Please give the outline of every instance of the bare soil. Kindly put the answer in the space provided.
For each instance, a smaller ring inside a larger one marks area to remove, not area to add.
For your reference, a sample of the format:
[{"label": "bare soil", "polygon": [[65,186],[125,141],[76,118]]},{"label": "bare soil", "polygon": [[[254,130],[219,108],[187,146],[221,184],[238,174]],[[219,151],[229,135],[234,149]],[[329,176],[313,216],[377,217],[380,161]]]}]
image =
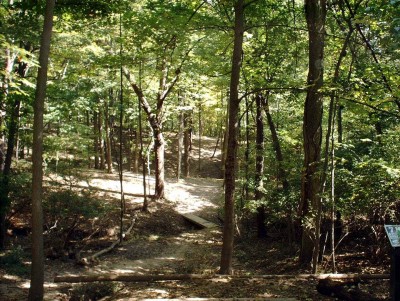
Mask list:
[{"label": "bare soil", "polygon": [[[78,274],[126,273],[142,275],[153,274],[214,274],[218,272],[222,239],[222,228],[200,230],[183,218],[180,214],[190,212],[222,226],[220,219],[223,205],[223,194],[219,152],[211,159],[216,140],[204,138],[203,143],[204,148],[200,170],[193,168],[192,177],[182,180],[173,179],[174,165],[170,163],[166,191],[166,200],[151,203],[149,213],[142,212],[136,209],[142,202],[143,198],[126,197],[127,211],[124,220],[126,229],[134,217],[135,222],[131,232],[120,245],[113,250],[86,266],[78,265],[75,258],[64,257],[52,259],[48,257],[45,263],[45,300],[133,300],[155,298],[241,298],[291,297],[301,300],[335,300],[335,298],[321,295],[316,290],[316,281],[292,278],[288,279],[266,279],[252,278],[242,279],[230,278],[203,280],[126,283],[94,283],[82,284],[54,283],[55,275]],[[284,234],[265,240],[257,240],[253,231],[247,231],[236,238],[235,248],[234,269],[236,275],[285,274],[296,274],[310,272],[297,264],[298,246],[288,244]],[[101,188],[96,194],[107,202],[119,202],[119,182],[117,172],[111,175],[96,171],[84,170],[85,179],[73,183],[78,189]],[[104,223],[99,223],[102,235],[89,239],[83,243],[84,238],[76,244],[81,250],[80,256],[87,256],[109,245],[118,238],[118,211]],[[0,301],[26,300],[29,286],[29,275],[18,276],[0,267]],[[381,263],[372,263],[363,255],[354,258],[351,254],[337,259],[340,272],[360,272],[375,273],[388,272],[388,266]],[[388,300],[389,283],[385,280],[376,280],[362,283],[360,287],[381,300]],[[143,193],[141,175],[125,172],[124,177],[124,192],[129,193]],[[29,250],[29,237],[10,237],[13,248],[21,245],[25,250]],[[53,175],[52,180],[62,181]],[[193,160],[193,166],[198,166],[198,162]],[[192,156],[196,159],[196,147]],[[150,179],[150,188],[154,185]],[[175,157],[170,152],[170,158]]]}]

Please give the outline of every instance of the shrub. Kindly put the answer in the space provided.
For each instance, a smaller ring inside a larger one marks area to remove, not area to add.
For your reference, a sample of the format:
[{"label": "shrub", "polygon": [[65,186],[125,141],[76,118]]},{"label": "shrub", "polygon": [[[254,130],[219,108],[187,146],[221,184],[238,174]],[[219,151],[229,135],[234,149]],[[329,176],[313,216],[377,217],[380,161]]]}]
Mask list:
[{"label": "shrub", "polygon": [[102,298],[113,295],[117,291],[118,287],[117,283],[109,282],[100,282],[96,283],[88,283],[79,285],[72,289],[70,295],[70,301],[92,301],[99,300]]},{"label": "shrub", "polygon": [[27,256],[21,246],[18,246],[14,248],[13,249],[3,253],[0,253],[0,266],[8,273],[19,276],[28,276],[29,274],[29,268],[24,262]]}]

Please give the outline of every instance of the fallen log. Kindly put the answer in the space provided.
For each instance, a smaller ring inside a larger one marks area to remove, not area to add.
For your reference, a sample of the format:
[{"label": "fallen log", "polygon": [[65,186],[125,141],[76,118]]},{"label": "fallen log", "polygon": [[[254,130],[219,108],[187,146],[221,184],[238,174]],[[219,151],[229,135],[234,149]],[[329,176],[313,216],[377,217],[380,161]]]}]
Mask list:
[{"label": "fallen log", "polygon": [[54,282],[67,282],[71,283],[84,282],[109,281],[141,282],[164,281],[188,280],[203,279],[288,279],[292,278],[303,279],[344,279],[375,280],[390,279],[390,274],[308,274],[286,275],[215,275],[193,274],[180,274],[158,275],[148,275],[126,274],[106,273],[108,274],[77,275],[71,275],[57,276],[54,278]]},{"label": "fallen log", "polygon": [[390,279],[390,274],[292,274],[284,274],[280,275],[264,275],[234,276],[230,277],[237,278],[251,278],[255,279],[259,278],[264,279],[287,279],[291,278],[306,279],[313,279],[317,280],[324,279],[347,279],[370,280],[379,280]]},{"label": "fallen log", "polygon": [[138,282],[145,282],[166,281],[187,280],[204,279],[208,279],[212,278],[208,275],[196,274],[183,274],[161,275],[146,275],[118,274],[112,273],[114,274],[90,275],[71,275],[57,276],[54,278],[54,282],[65,282],[72,283],[85,282],[108,281]]}]

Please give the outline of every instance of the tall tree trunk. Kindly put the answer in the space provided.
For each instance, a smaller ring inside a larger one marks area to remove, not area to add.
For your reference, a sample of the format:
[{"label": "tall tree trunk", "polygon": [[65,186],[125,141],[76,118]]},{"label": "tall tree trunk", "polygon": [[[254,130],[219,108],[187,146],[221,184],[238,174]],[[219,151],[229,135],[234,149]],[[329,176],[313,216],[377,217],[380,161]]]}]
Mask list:
[{"label": "tall tree trunk", "polygon": [[155,160],[155,198],[160,199],[164,198],[165,190],[164,156],[165,148],[165,143],[163,135],[162,128],[163,105],[166,98],[169,94],[179,78],[180,71],[179,67],[175,72],[175,77],[167,85],[167,80],[168,70],[166,60],[164,59],[161,64],[160,71],[161,69],[161,75],[159,83],[159,90],[157,96],[157,103],[155,112],[154,114],[142,90],[135,81],[133,77],[127,69],[123,67],[123,72],[128,81],[138,97],[142,108],[147,115],[148,120],[153,132]]},{"label": "tall tree trunk", "polygon": [[98,167],[102,170],[104,170],[106,164],[104,143],[103,134],[103,117],[102,110],[99,110],[98,115],[98,125],[97,123],[98,129],[98,144],[99,160],[100,166]]},{"label": "tall tree trunk", "polygon": [[155,157],[155,177],[156,181],[155,186],[155,199],[163,199],[165,195],[165,179],[164,181],[165,175],[164,164],[165,142],[162,131],[158,127],[153,130]]},{"label": "tall tree trunk", "polygon": [[22,104],[20,103],[18,111],[17,120],[17,130],[15,134],[15,159],[17,163],[19,160],[20,149],[21,145],[19,129],[20,129],[21,115],[20,113]]},{"label": "tall tree trunk", "polygon": [[[10,49],[6,47],[5,52],[5,56],[4,73],[2,77],[1,87],[0,104],[0,129],[2,129],[4,125],[4,119],[5,113],[3,109],[5,106],[9,91],[10,77],[11,72],[12,72],[14,67],[14,63],[16,55],[11,53]],[[0,171],[2,172],[4,167],[5,153],[5,136],[4,131],[0,131]]]},{"label": "tall tree trunk", "polygon": [[[322,171],[320,192],[321,202],[323,201],[323,196],[325,192],[326,183],[327,179],[329,161],[331,161],[331,188],[330,192],[331,208],[331,235],[332,257],[333,266],[334,270],[336,269],[335,264],[335,256],[334,243],[335,245],[334,236],[334,219],[335,212],[334,195],[334,169],[333,171],[334,163],[334,157],[332,157],[334,153],[334,129],[336,113],[337,109],[340,113],[340,108],[341,107],[337,108],[337,97],[335,91],[333,91],[330,97],[329,110],[328,115],[327,130],[325,140],[325,148],[323,156],[324,160]],[[341,49],[338,60],[335,65],[335,69],[332,81],[334,85],[338,82],[339,78],[340,67],[346,52],[347,47],[354,29],[351,27],[348,32]]]},{"label": "tall tree trunk", "polygon": [[[8,128],[7,145],[7,149],[5,155],[1,155],[1,157],[4,157],[4,164],[2,161],[2,176],[0,179],[1,186],[0,191],[0,249],[3,249],[5,246],[5,242],[6,226],[5,221],[10,201],[8,196],[9,194],[9,180],[16,142],[18,135],[21,101],[17,94],[10,111],[10,118]],[[17,69],[17,73],[20,78],[25,78],[27,74],[29,67],[27,63],[22,60],[18,62]],[[27,43],[24,45],[20,45],[27,51],[31,50],[31,43]],[[2,149],[0,152],[4,153]]]},{"label": "tall tree trunk", "polygon": [[17,134],[18,128],[18,118],[20,110],[20,100],[17,98],[14,103],[12,110],[11,115],[9,126],[7,142],[7,150],[5,156],[3,171],[1,179],[0,198],[0,249],[4,249],[5,245],[6,233],[6,217],[10,202],[9,197],[9,180],[11,169],[12,160],[14,152],[15,140]]},{"label": "tall tree trunk", "polygon": [[[224,179],[224,186],[225,184],[225,173],[226,163],[228,144],[229,122],[230,102],[229,100],[227,102],[225,121],[225,128],[223,136],[222,151],[221,149],[222,155],[221,162],[223,175]],[[228,93],[228,99],[229,99],[229,91]]]},{"label": "tall tree trunk", "polygon": [[139,99],[138,104],[138,132],[140,143],[140,155],[142,166],[142,179],[144,199],[143,204],[142,211],[147,212],[148,210],[147,185],[146,187],[146,162],[147,162],[146,158],[144,154],[143,133],[142,122],[142,109],[141,104]]},{"label": "tall tree trunk", "polygon": [[[299,214],[302,220],[302,242],[300,256],[300,262],[307,265],[313,261],[313,256],[318,256],[319,250],[319,244],[321,213],[321,203],[319,195],[320,181],[319,177],[322,134],[322,123],[323,111],[322,94],[320,90],[323,84],[323,62],[326,8],[326,4],[325,0],[305,0],[305,11],[308,30],[309,42],[309,69],[307,81],[308,87],[304,110],[303,132],[304,144],[304,161],[302,178],[301,197],[299,209]],[[313,262],[313,271],[316,272],[317,266],[315,262]]]},{"label": "tall tree trunk", "polygon": [[199,150],[198,157],[198,170],[200,173],[201,169],[201,157],[202,139],[202,106],[200,102],[199,104],[198,121],[198,138],[199,136],[198,145]]},{"label": "tall tree trunk", "polygon": [[140,145],[139,130],[139,126],[138,126],[134,129],[132,129],[132,130],[134,137],[133,162],[133,170],[135,173],[139,173],[139,161],[141,157],[140,149],[141,149]]},{"label": "tall tree trunk", "polygon": [[266,209],[264,204],[262,204],[264,194],[263,191],[263,182],[264,160],[264,124],[262,112],[263,112],[263,100],[261,95],[257,95],[256,98],[256,159],[255,182],[255,201],[261,203],[257,209],[257,233],[259,238],[265,238],[267,234],[265,225],[266,215]]},{"label": "tall tree trunk", "polygon": [[[250,126],[249,111],[250,109],[249,104],[248,97],[245,98],[246,104],[246,109],[245,113],[246,119],[246,140],[245,161],[245,176],[246,182],[244,185],[244,197],[246,201],[249,200],[249,191],[250,175],[249,171],[250,153]],[[243,208],[243,203],[242,206]]]},{"label": "tall tree trunk", "polygon": [[277,159],[278,169],[278,178],[282,183],[283,193],[287,193],[289,189],[289,183],[286,174],[286,172],[283,166],[283,160],[284,162],[281,146],[274,121],[270,112],[269,105],[269,95],[267,95],[264,99],[264,110],[266,114],[267,119],[269,128],[271,133],[271,138],[275,155],[276,161]]},{"label": "tall tree trunk", "polygon": [[93,114],[93,126],[94,136],[93,143],[95,156],[94,159],[94,167],[95,169],[99,169],[100,168],[99,161],[100,154],[99,145],[100,145],[99,140],[99,127],[98,116],[98,112],[94,111]]},{"label": "tall tree trunk", "polygon": [[192,111],[185,111],[184,114],[184,121],[183,119],[184,125],[184,152],[183,156],[184,176],[186,178],[188,178],[190,174],[190,162],[192,147]]},{"label": "tall tree trunk", "polygon": [[232,68],[230,84],[229,115],[229,119],[227,151],[225,167],[225,205],[224,207],[225,213],[223,233],[223,243],[221,255],[221,259],[220,274],[232,274],[233,247],[234,237],[234,203],[235,181],[235,168],[237,149],[237,129],[239,106],[240,102],[239,93],[240,73],[242,61],[242,52],[244,28],[244,0],[237,0],[235,6],[234,45],[232,59]]},{"label": "tall tree trunk", "polygon": [[343,141],[343,133],[342,118],[342,114],[344,107],[343,105],[339,105],[338,108],[337,124],[338,138],[338,143],[342,143]]},{"label": "tall tree trunk", "polygon": [[181,179],[182,169],[182,156],[184,149],[184,123],[184,111],[182,110],[180,110],[179,115],[179,121],[178,140],[178,144],[177,163],[177,180],[179,181],[180,177]]},{"label": "tall tree trunk", "polygon": [[50,46],[53,23],[53,13],[55,4],[55,0],[47,0],[45,12],[43,32],[41,38],[41,45],[39,57],[39,65],[34,106],[34,115],[32,160],[33,166],[32,177],[32,253],[31,276],[31,283],[29,293],[29,300],[34,301],[43,300],[44,290],[43,286],[44,282],[44,263],[43,240],[43,221],[42,198],[42,190],[43,172],[42,168],[43,158],[43,122],[44,104],[46,93],[47,79],[48,61],[50,50]]},{"label": "tall tree trunk", "polygon": [[[282,183],[282,190],[284,195],[288,195],[289,191],[289,182],[287,178],[287,173],[283,165],[284,160],[280,142],[277,131],[277,127],[274,122],[269,108],[269,92],[264,99],[264,110],[267,118],[269,129],[271,134],[271,138],[277,164],[277,176],[278,180]],[[287,219],[288,239],[288,243],[291,244],[295,238],[295,233],[293,221],[293,211],[291,206],[287,206],[287,210],[286,215]]]},{"label": "tall tree trunk", "polygon": [[106,157],[105,159],[107,167],[107,172],[111,174],[112,172],[113,174],[112,161],[112,152],[111,139],[110,120],[108,104],[105,105],[104,114],[105,133],[106,151]]}]

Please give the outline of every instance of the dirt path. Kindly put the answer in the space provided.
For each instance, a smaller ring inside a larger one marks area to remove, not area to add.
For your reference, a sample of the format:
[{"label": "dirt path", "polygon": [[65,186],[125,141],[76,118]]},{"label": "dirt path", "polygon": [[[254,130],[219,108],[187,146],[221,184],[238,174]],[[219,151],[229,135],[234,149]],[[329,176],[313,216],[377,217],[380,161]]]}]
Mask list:
[{"label": "dirt path", "polygon": [[[301,297],[297,300],[331,300],[318,294],[315,290],[315,282],[294,279],[289,280],[223,279],[185,281],[176,281],[129,283],[119,283],[57,284],[53,283],[54,276],[58,274],[76,274],[109,273],[146,275],[151,274],[184,274],[188,273],[205,274],[216,274],[219,266],[222,234],[221,229],[205,230],[199,230],[182,218],[179,214],[190,212],[212,221],[218,222],[217,216],[222,194],[221,180],[202,178],[192,178],[184,181],[169,180],[167,186],[167,200],[153,205],[150,210],[150,214],[140,213],[132,233],[124,243],[108,254],[101,257],[98,263],[85,267],[81,267],[57,261],[50,264],[46,276],[46,300],[68,300],[75,295],[88,295],[96,291],[102,291],[106,288],[110,289],[113,293],[104,293],[105,297],[100,300],[132,300],[158,298],[220,298],[235,297],[258,298]],[[97,180],[105,178],[101,175],[97,178],[94,174],[90,186],[98,185],[109,190],[118,189],[119,182],[114,179],[108,179],[104,182]],[[135,182],[134,175],[127,174],[126,178],[127,182],[124,186],[127,192],[138,192],[129,188],[139,184]],[[238,274],[247,273],[252,271],[245,271],[242,263],[235,259],[234,267]],[[136,204],[138,200],[131,199]]]},{"label": "dirt path", "polygon": [[[91,268],[88,272],[102,273],[107,272],[130,273],[159,272],[163,273],[182,272],[186,269],[183,264],[189,251],[198,245],[200,241],[205,241],[215,235],[220,235],[219,229],[200,231],[183,219],[179,214],[192,213],[217,223],[217,216],[222,194],[222,181],[216,179],[190,178],[185,180],[168,180],[166,187],[166,200],[161,201],[150,208],[150,214],[140,213],[133,231],[128,240],[110,254],[103,257],[97,265]],[[141,188],[135,175],[125,174],[124,190],[128,193],[137,193],[141,191],[136,188]],[[89,183],[93,188],[97,182],[103,188],[114,190],[120,186],[119,182],[115,180],[110,180],[99,182],[94,176]],[[131,202],[137,203],[139,199],[130,199]]]},{"label": "dirt path", "polygon": [[[220,171],[220,163],[217,158],[211,158],[215,142],[211,139],[204,139],[204,145],[208,145],[208,151],[203,152],[202,168],[191,178],[179,181],[171,178],[166,181],[166,201],[152,203],[149,213],[138,212],[132,232],[123,243],[109,253],[100,257],[98,261],[88,266],[79,266],[73,258],[46,259],[45,268],[45,300],[51,301],[100,300],[132,300],[162,298],[279,298],[289,297],[304,301],[327,301],[333,298],[320,295],[315,288],[315,281],[296,279],[223,279],[129,283],[113,282],[67,284],[53,282],[55,275],[105,273],[125,273],[142,275],[151,274],[183,274],[188,273],[213,274],[218,271],[222,238],[221,229],[199,230],[183,218],[181,214],[190,212],[218,224],[223,201],[222,180],[217,178]],[[256,274],[278,274],[299,273],[300,269],[297,264],[297,256],[284,241],[260,241],[250,237],[238,237],[235,243],[234,272],[241,275]],[[117,174],[110,175],[85,169],[83,180],[73,179],[72,183],[81,189],[92,189],[101,200],[118,204],[120,185]],[[29,278],[4,273],[0,265],[0,301],[18,301],[27,299],[29,284]],[[109,234],[92,243],[83,253],[90,254],[110,245],[117,237],[118,225],[118,214],[114,214],[116,220],[110,220],[106,230]],[[141,176],[125,171],[123,185],[125,193],[138,194],[143,192]],[[127,208],[135,208],[143,202],[142,198],[126,195]],[[380,287],[383,297],[387,296],[387,282]],[[150,191],[154,190],[154,180],[150,178]],[[63,182],[61,178],[51,177],[58,183]],[[133,216],[126,216],[127,225]],[[370,287],[377,290],[375,285]],[[173,173],[170,169],[169,176]]]}]

